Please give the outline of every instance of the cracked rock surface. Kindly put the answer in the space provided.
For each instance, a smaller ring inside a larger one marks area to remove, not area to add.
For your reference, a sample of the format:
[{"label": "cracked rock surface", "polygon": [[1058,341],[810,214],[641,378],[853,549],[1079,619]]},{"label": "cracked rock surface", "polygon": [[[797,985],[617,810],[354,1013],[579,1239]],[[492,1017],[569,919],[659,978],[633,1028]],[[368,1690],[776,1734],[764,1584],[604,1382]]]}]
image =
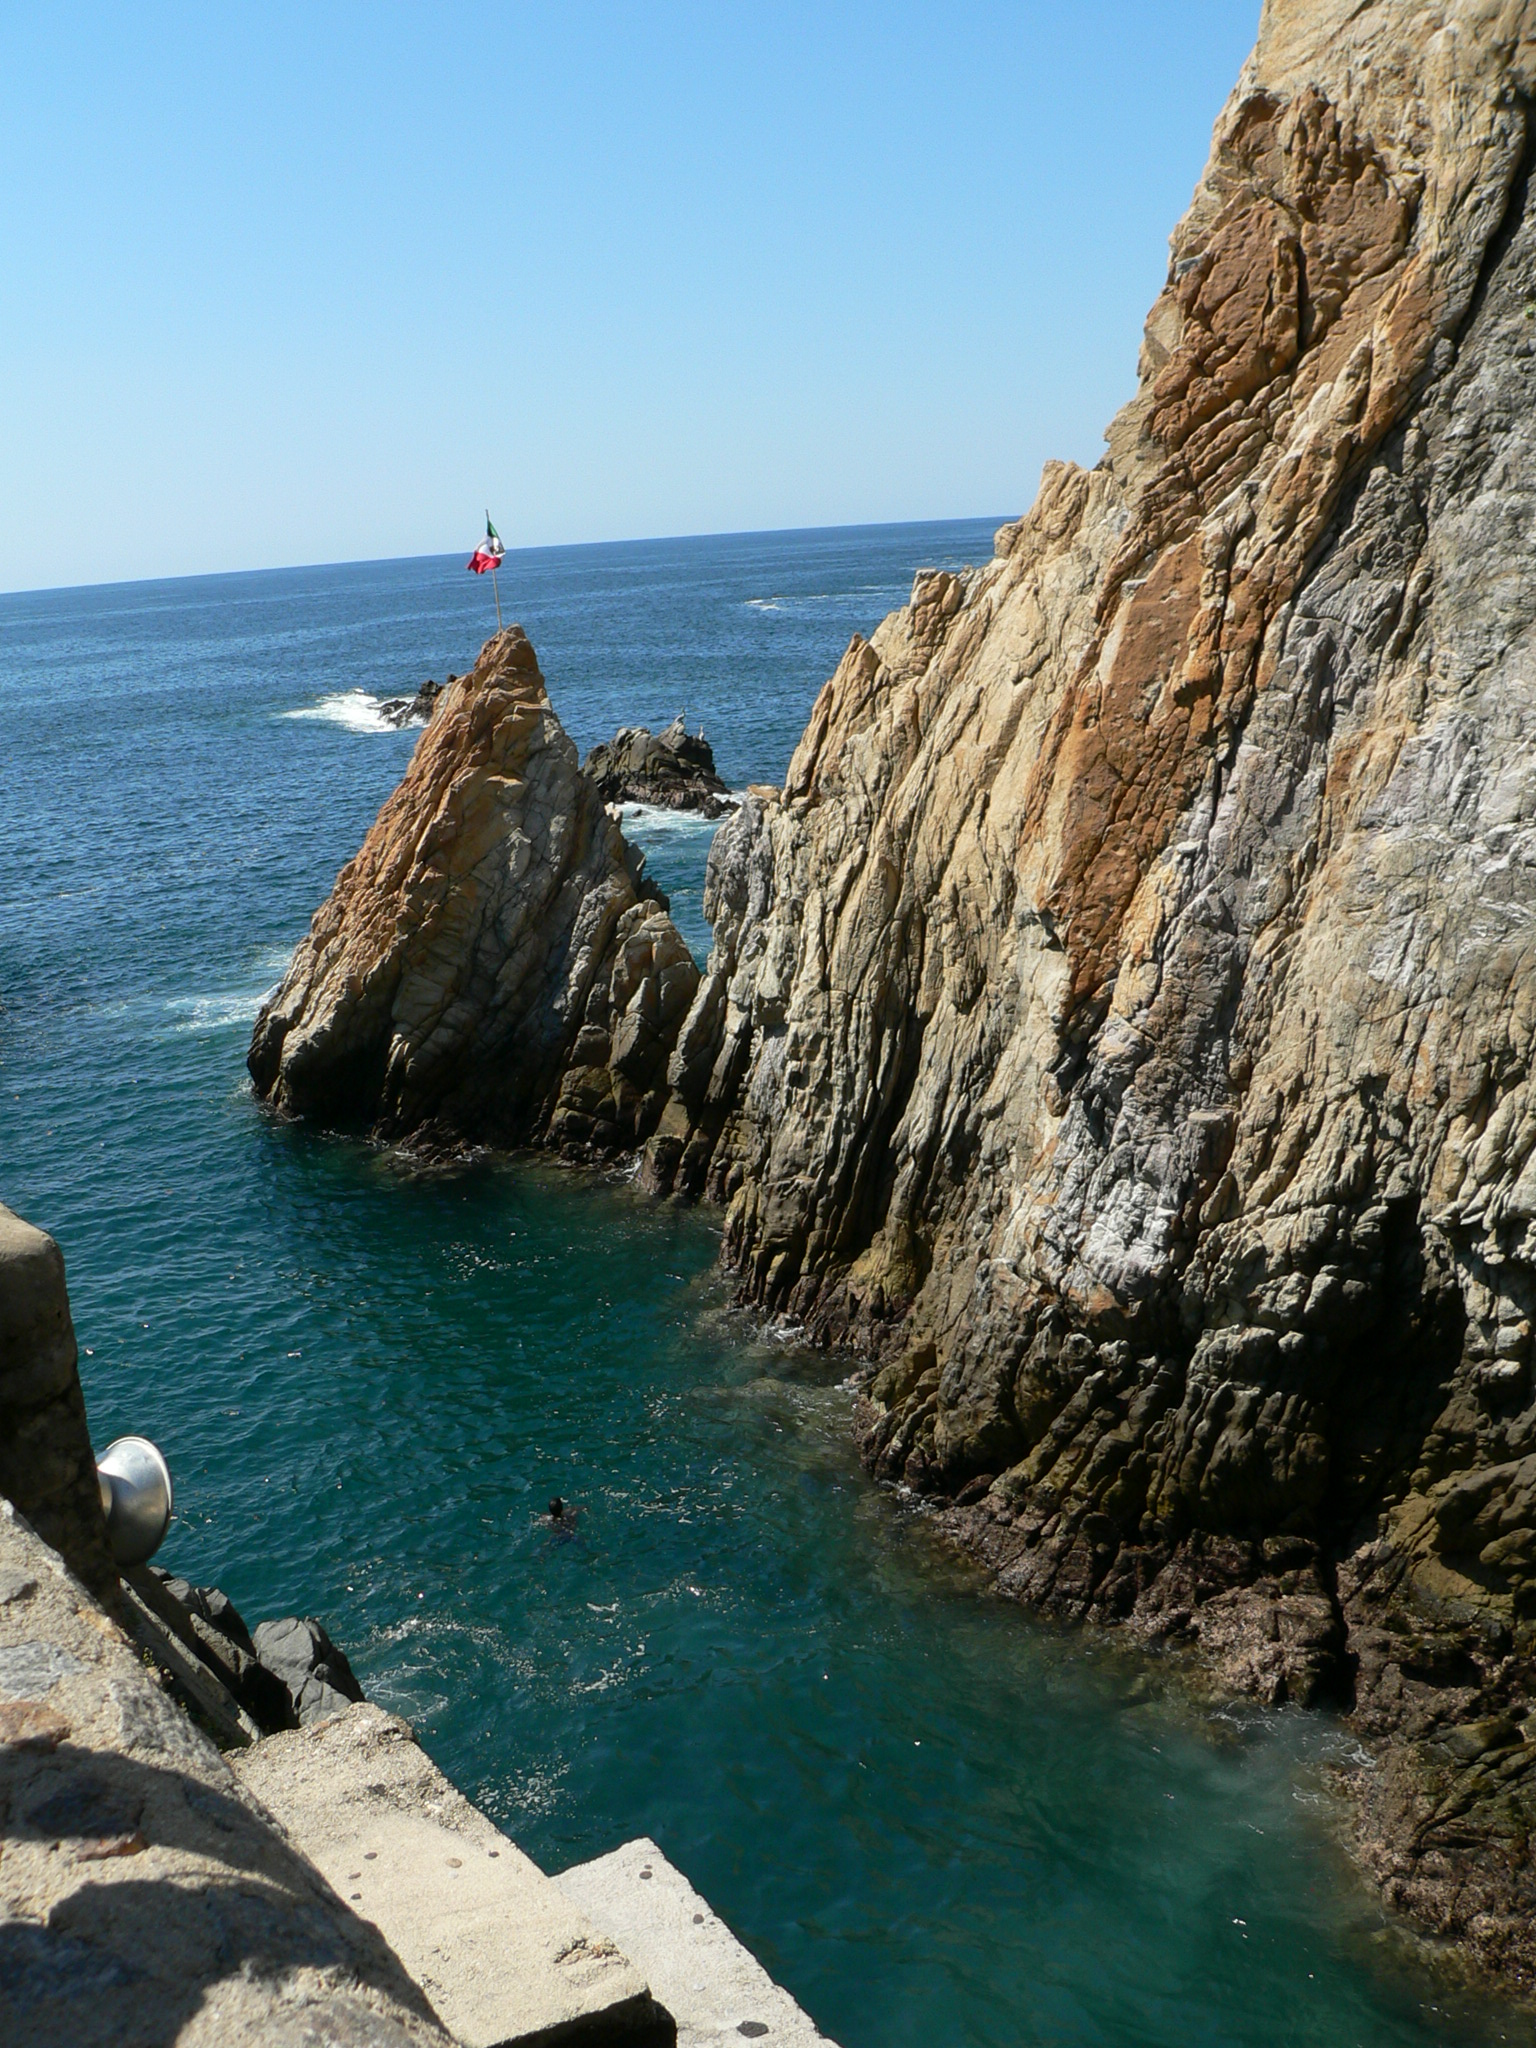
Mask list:
[{"label": "cracked rock surface", "polygon": [[661,1113],[670,1040],[694,997],[698,971],[659,894],[642,876],[643,858],[626,844],[551,707],[532,646],[517,625],[488,640],[473,671],[444,689],[404,777],[320,911],[255,1026],[248,1062],[258,1094],[283,1112],[428,1142],[548,1142],[583,1156],[605,1156],[643,1141]]},{"label": "cracked rock surface", "polygon": [[1517,1977],[1536,1970],[1530,1831],[1536,1819],[1536,1085],[1536,208],[1529,185],[1536,9],[1528,0],[1270,0],[1148,322],[1137,389],[1092,473],[1057,463],[983,568],[919,574],[908,606],[850,649],[819,698],[782,790],[756,790],[715,841],[706,900],[716,945],[669,1062],[670,1100],[645,1160],[648,1185],[718,1197],[745,1298],[874,1354],[858,1428],[873,1469],[949,1504],[949,1523],[1021,1600],[1201,1647],[1224,1681],[1271,1701],[1339,1699],[1381,1756],[1359,1797],[1359,1852],[1393,1903]]},{"label": "cracked rock surface", "polygon": [[0,2036],[12,2048],[254,2048],[449,2048],[429,2003],[376,1931],[342,1902],[160,1687],[123,1634],[7,1501],[0,1502]]}]

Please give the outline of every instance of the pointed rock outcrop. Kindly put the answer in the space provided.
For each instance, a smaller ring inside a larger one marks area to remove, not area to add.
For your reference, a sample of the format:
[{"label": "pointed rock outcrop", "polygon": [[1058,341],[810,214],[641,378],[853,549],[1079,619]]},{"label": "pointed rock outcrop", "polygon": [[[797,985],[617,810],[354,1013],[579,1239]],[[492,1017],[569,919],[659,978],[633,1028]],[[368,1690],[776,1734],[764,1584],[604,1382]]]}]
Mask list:
[{"label": "pointed rock outcrop", "polygon": [[544,1142],[602,1155],[638,1144],[660,1116],[670,1044],[697,988],[698,970],[636,854],[623,840],[552,709],[531,643],[516,625],[488,641],[473,671],[444,690],[406,773],[298,947],[283,982],[257,1018],[248,1061],[257,1093],[281,1111],[396,1138],[499,1143]]}]

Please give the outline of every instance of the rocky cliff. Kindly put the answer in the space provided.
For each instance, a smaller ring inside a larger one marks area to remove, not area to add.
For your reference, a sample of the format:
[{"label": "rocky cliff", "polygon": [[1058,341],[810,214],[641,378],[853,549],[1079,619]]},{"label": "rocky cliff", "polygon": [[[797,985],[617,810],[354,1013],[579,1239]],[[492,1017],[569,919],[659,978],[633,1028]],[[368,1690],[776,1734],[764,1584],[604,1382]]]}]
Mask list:
[{"label": "rocky cliff", "polygon": [[402,781],[332,891],[255,1026],[248,1064],[258,1093],[284,1112],[425,1141],[551,1142],[578,1153],[606,1154],[643,1140],[660,1116],[669,1046],[698,986],[695,963],[589,779],[551,707],[531,644],[516,625],[488,641],[473,671],[444,689]]},{"label": "rocky cliff", "polygon": [[1530,0],[1270,0],[1147,325],[1138,386],[1094,472],[1056,464],[984,568],[918,576],[909,606],[852,646],[820,696],[782,791],[757,791],[716,840],[707,901],[717,944],[670,1063],[671,1101],[646,1158],[649,1185],[718,1195],[745,1297],[875,1353],[860,1432],[876,1471],[951,1502],[950,1524],[1024,1600],[1201,1646],[1230,1681],[1269,1700],[1339,1698],[1384,1752],[1362,1795],[1361,1850],[1394,1901],[1514,1970],[1536,1966],[1528,1840],[1536,1812],[1536,1087],[1536,214],[1528,184],[1536,9]]}]

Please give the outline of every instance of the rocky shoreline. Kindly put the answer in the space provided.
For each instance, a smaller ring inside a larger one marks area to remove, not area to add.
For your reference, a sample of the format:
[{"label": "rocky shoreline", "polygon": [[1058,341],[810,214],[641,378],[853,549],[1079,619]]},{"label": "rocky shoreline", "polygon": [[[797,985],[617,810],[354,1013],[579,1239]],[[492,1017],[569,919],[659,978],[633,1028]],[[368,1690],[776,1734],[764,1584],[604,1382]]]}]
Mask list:
[{"label": "rocky shoreline", "polygon": [[[653,1194],[718,1200],[741,1299],[868,1360],[859,1443],[873,1470],[931,1500],[1008,1594],[1044,1612],[1191,1646],[1230,1687],[1268,1702],[1335,1703],[1382,1762],[1357,1788],[1360,1860],[1393,1904],[1509,1982],[1536,1978],[1536,1403],[1536,752],[1536,589],[1524,536],[1536,519],[1536,207],[1530,196],[1536,9],[1511,0],[1467,31],[1421,0],[1270,0],[1146,328],[1138,389],[1096,470],[1048,464],[1037,500],[978,569],[921,571],[907,606],[851,646],[819,697],[781,789],[755,788],[715,836],[704,900],[715,944],[700,976],[561,732],[523,636],[501,635],[449,697],[254,1035],[251,1072],[277,1108],[402,1136],[552,1145],[591,1158],[639,1147]],[[561,801],[497,793],[527,772],[533,735]]]}]

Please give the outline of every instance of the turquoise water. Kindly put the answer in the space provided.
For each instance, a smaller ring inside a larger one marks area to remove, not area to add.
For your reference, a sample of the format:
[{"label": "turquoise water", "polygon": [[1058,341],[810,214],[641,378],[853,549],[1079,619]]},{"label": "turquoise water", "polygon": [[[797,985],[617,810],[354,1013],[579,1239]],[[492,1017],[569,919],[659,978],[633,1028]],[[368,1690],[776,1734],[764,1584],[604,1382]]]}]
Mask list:
[{"label": "turquoise water", "polygon": [[[272,1124],[249,1100],[242,1063],[255,1004],[406,762],[415,736],[372,729],[370,699],[467,666],[487,629],[490,593],[453,558],[0,598],[5,858],[0,867],[0,1195],[64,1244],[95,1437],[143,1429],[168,1449],[182,1513],[162,1556],[179,1571],[223,1584],[251,1618],[296,1609],[325,1616],[376,1698],[410,1716],[433,1755],[549,1869],[652,1834],[844,2048],[1040,2043],[1131,2048],[1533,2041],[1527,2021],[1437,1988],[1411,1970],[1334,1848],[1327,1772],[1351,1751],[1326,1719],[1187,1709],[1116,1644],[1052,1631],[994,1600],[913,1511],[866,1482],[850,1452],[841,1369],[733,1315],[715,1271],[715,1218],[649,1206],[630,1183],[523,1160],[425,1176],[370,1148]],[[914,567],[985,557],[991,521],[549,551],[509,559],[502,602],[532,633],[558,708],[583,749],[622,722],[703,719],[730,782],[779,778],[815,691],[848,638],[905,597]],[[644,817],[634,826],[696,947],[706,827]],[[540,1512],[556,1490],[580,1510],[571,1539],[555,1541]]]}]

